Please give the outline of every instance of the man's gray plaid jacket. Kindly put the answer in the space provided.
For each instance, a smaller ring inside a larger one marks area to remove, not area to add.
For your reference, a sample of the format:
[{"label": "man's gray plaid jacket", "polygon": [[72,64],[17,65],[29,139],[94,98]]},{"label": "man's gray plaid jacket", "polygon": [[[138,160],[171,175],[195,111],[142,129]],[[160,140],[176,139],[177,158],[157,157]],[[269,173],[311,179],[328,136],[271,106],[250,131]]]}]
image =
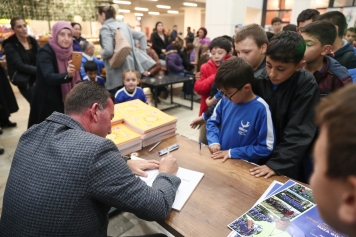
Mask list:
[{"label": "man's gray plaid jacket", "polygon": [[107,236],[108,212],[111,206],[116,207],[120,210],[131,212],[143,219],[150,220],[163,220],[169,215],[180,180],[177,176],[162,173],[158,175],[151,188],[139,178],[134,175],[120,155],[117,148],[113,142],[85,131],[81,124],[70,117],[60,113],[55,112],[41,124],[33,126],[23,134],[19,142],[13,161],[4,196],[3,209],[0,224],[0,236]]}]

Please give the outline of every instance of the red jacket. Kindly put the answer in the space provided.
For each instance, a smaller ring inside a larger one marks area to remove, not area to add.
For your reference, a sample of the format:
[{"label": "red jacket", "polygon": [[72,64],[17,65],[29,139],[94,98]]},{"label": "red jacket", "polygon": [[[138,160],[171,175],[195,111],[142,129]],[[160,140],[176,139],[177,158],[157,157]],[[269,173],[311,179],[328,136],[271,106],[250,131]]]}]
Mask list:
[{"label": "red jacket", "polygon": [[206,104],[206,99],[209,97],[210,93],[210,89],[212,85],[214,82],[216,73],[218,68],[211,59],[208,62],[202,65],[200,70],[201,76],[201,78],[196,81],[194,85],[194,90],[201,96],[200,107],[199,116],[204,112],[206,111],[208,107]]}]

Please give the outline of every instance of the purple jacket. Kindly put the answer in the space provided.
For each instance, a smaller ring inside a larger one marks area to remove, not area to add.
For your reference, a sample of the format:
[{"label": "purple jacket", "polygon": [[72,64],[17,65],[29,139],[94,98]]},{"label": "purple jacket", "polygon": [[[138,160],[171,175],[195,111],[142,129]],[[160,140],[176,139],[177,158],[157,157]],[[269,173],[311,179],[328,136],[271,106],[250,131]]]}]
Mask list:
[{"label": "purple jacket", "polygon": [[166,59],[166,67],[168,72],[172,72],[177,73],[184,72],[184,68],[183,63],[181,58],[177,52],[177,50],[171,50],[167,52]]}]

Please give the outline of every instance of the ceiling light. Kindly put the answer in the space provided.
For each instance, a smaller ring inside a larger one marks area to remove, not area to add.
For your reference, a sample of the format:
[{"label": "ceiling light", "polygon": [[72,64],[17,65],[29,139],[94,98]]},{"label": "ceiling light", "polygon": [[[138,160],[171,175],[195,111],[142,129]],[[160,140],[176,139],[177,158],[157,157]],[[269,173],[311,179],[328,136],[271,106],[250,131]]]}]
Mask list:
[{"label": "ceiling light", "polygon": [[160,15],[160,13],[158,12],[148,12],[148,14],[153,15]]},{"label": "ceiling light", "polygon": [[178,14],[180,12],[173,10],[168,10],[167,12],[170,14]]},{"label": "ceiling light", "polygon": [[195,3],[184,2],[183,4],[184,6],[188,6],[197,7],[197,4]]},{"label": "ceiling light", "polygon": [[116,19],[123,19],[125,17],[122,15],[118,15],[117,14]]},{"label": "ceiling light", "polygon": [[113,2],[117,4],[122,4],[129,5],[132,3],[129,1],[124,1],[114,0]]},{"label": "ceiling light", "polygon": [[134,13],[135,16],[143,16],[143,13]]},{"label": "ceiling light", "polygon": [[137,20],[141,20],[141,17],[137,17]]},{"label": "ceiling light", "polygon": [[123,9],[119,9],[119,12],[126,13],[130,13],[130,10]]},{"label": "ceiling light", "polygon": [[135,7],[135,10],[140,11],[148,11],[148,8]]},{"label": "ceiling light", "polygon": [[170,9],[171,9],[171,7],[166,5],[157,5],[157,8]]}]

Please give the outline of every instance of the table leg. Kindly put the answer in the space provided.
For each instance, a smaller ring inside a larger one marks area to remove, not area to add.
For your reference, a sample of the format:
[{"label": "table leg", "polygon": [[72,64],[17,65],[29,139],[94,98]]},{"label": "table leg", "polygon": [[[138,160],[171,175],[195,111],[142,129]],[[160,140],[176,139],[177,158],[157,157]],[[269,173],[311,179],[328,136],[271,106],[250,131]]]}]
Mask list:
[{"label": "table leg", "polygon": [[170,93],[171,95],[170,94],[171,100],[171,104],[173,104],[173,84],[171,84],[170,87]]}]

